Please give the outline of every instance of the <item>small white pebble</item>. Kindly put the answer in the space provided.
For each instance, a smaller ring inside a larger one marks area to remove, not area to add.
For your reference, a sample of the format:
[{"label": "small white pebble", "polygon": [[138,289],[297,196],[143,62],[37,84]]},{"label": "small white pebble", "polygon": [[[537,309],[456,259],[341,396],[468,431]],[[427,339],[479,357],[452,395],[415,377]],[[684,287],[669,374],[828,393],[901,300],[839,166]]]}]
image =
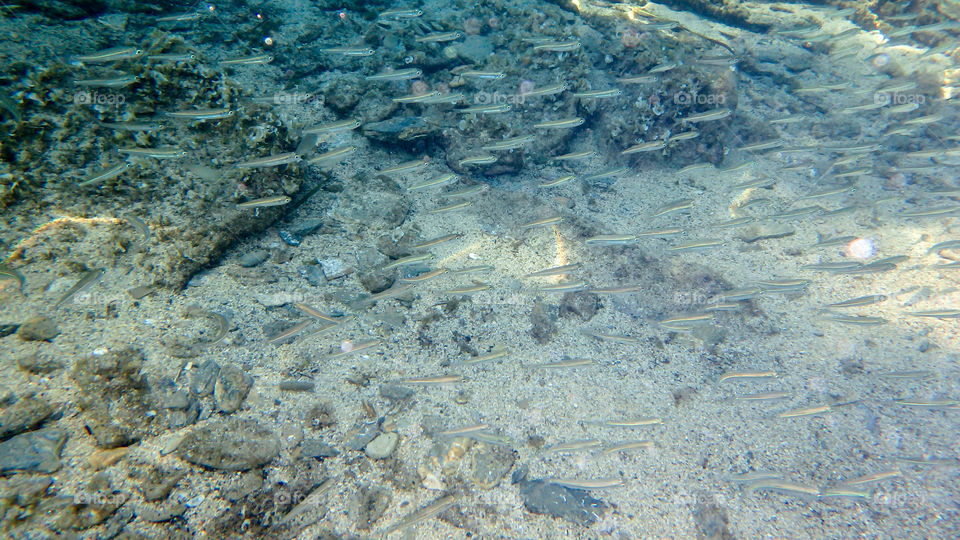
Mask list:
[{"label": "small white pebble", "polygon": [[204,500],[204,495],[198,495],[184,502],[184,505],[189,508],[198,507]]},{"label": "small white pebble", "polygon": [[468,256],[469,259],[474,260],[478,260],[482,258],[478,255],[474,253],[469,253]]},{"label": "small white pebble", "polygon": [[96,348],[92,353],[93,356],[97,356],[97,357],[106,355],[109,351],[105,348]]}]

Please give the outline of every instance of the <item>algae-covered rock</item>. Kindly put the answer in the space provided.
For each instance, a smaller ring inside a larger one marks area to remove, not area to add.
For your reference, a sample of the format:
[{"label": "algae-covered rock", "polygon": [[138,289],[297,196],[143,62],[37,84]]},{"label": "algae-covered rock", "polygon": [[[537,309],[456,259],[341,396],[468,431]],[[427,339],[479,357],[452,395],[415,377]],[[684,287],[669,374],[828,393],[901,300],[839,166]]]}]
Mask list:
[{"label": "algae-covered rock", "polygon": [[242,471],[265,465],[278,455],[281,443],[273,433],[253,420],[245,419],[226,419],[212,422],[196,429],[185,437],[178,449],[180,457],[193,464],[212,469],[235,471]]}]

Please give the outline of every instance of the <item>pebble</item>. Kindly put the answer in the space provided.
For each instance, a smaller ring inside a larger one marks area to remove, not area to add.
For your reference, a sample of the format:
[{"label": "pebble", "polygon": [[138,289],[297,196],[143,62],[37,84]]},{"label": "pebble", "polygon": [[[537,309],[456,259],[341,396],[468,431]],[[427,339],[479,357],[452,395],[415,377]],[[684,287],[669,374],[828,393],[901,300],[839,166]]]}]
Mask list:
[{"label": "pebble", "polygon": [[248,268],[258,266],[267,260],[270,254],[265,250],[256,250],[243,255],[237,260],[240,266]]},{"label": "pebble", "polygon": [[60,333],[54,321],[46,317],[36,317],[27,321],[20,326],[17,332],[18,337],[24,341],[50,341]]},{"label": "pebble", "polygon": [[12,405],[0,411],[0,441],[37,427],[53,413],[54,409],[50,404],[43,400],[30,397],[24,397]]},{"label": "pebble", "polygon": [[334,280],[348,275],[354,271],[354,268],[342,260],[334,258],[329,258],[318,261],[322,270],[324,277],[328,280]]},{"label": "pebble", "polygon": [[239,409],[253,384],[253,378],[235,366],[230,365],[222,368],[216,380],[213,393],[216,404],[219,410],[226,413],[232,413]]},{"label": "pebble", "polygon": [[384,433],[378,436],[366,445],[365,451],[366,455],[372,459],[385,459],[389,457],[397,447],[399,440],[399,435],[393,431],[389,433]]},{"label": "pebble", "polygon": [[584,526],[589,526],[596,522],[598,518],[604,514],[607,506],[603,501],[591,497],[587,491],[583,490],[573,489],[539,480],[523,481],[520,486],[520,494],[524,501],[524,505],[528,511],[538,514],[544,514],[556,518],[560,518]]},{"label": "pebble", "polygon": [[19,471],[39,473],[52,473],[60,468],[59,456],[67,437],[66,433],[56,428],[48,428],[18,435],[0,444],[0,473]]},{"label": "pebble", "polygon": [[247,470],[264,465],[272,460],[279,454],[280,442],[272,432],[255,421],[248,419],[225,419],[216,420],[196,429],[184,438],[177,451],[179,456],[190,463],[213,469],[236,471]]}]

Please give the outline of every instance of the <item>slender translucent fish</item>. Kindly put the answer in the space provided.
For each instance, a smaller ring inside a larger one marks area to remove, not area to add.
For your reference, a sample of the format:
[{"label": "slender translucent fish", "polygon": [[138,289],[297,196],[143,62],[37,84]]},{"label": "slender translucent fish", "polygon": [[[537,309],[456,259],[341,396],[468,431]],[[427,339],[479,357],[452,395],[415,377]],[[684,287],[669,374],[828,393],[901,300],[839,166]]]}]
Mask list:
[{"label": "slender translucent fish", "polygon": [[475,433],[490,430],[490,425],[483,423],[476,424],[437,432],[437,436],[451,437],[455,437],[467,435]]},{"label": "slender translucent fish", "polygon": [[418,18],[424,13],[419,9],[391,9],[382,12],[378,15],[378,19],[394,21]]},{"label": "slender translucent fish", "polygon": [[538,184],[539,187],[553,187],[561,185],[569,182],[575,179],[575,175],[566,175],[568,176],[563,176],[556,179],[545,182]]},{"label": "slender translucent fish", "polygon": [[303,331],[316,322],[315,319],[307,319],[296,324],[274,335],[267,338],[265,342],[271,344],[281,342],[296,335]]},{"label": "slender translucent fish", "polygon": [[600,424],[612,427],[644,427],[654,425],[662,425],[663,423],[662,419],[658,417],[643,417],[639,418],[626,420],[619,420],[601,421]]},{"label": "slender translucent fish", "polygon": [[472,201],[464,201],[462,202],[456,203],[435,208],[433,208],[427,212],[431,214],[442,213],[455,210],[461,209],[472,205]]},{"label": "slender translucent fish", "polygon": [[169,147],[147,148],[130,147],[126,148],[119,148],[118,151],[124,154],[142,157],[150,157],[160,159],[179,158],[185,156],[186,152],[178,148],[177,147]]},{"label": "slender translucent fish", "polygon": [[914,317],[946,319],[953,319],[960,318],[960,309],[946,309],[942,310],[936,310],[924,311],[908,312],[907,314]]},{"label": "slender translucent fish", "polygon": [[722,302],[718,301],[702,308],[702,311],[706,312],[735,311],[742,309],[745,305],[741,302],[730,301],[728,302]]},{"label": "slender translucent fish", "polygon": [[160,62],[189,62],[196,61],[198,58],[194,53],[163,53],[159,54],[147,55],[148,60]]},{"label": "slender translucent fish", "polygon": [[458,76],[464,78],[485,79],[490,80],[501,79],[507,75],[502,72],[491,72],[468,70],[458,72]]},{"label": "slender translucent fish", "polygon": [[413,68],[407,68],[409,69],[389,70],[365,77],[365,80],[370,81],[394,81],[414,79],[421,77],[423,73],[421,69]]},{"label": "slender translucent fish", "polygon": [[807,115],[803,114],[795,114],[791,115],[777,119],[768,120],[768,123],[773,124],[790,124],[797,123],[803,121],[807,119]]},{"label": "slender translucent fish", "polygon": [[492,265],[476,265],[475,266],[465,267],[460,269],[452,270],[451,273],[459,275],[467,274],[472,273],[483,273],[491,271],[495,269]]},{"label": "slender translucent fish", "polygon": [[538,97],[558,94],[563,92],[568,89],[568,85],[564,83],[558,84],[540,88],[535,88],[528,92],[521,94],[524,99],[530,97]]},{"label": "slender translucent fish", "polygon": [[575,92],[571,94],[571,97],[581,99],[599,99],[617,97],[622,95],[622,91],[618,89],[609,89],[605,90],[601,90],[581,92]]},{"label": "slender translucent fish", "polygon": [[623,77],[615,79],[617,82],[627,84],[646,84],[656,82],[659,78],[655,75],[647,74],[648,75],[632,76]]},{"label": "slender translucent fish", "polygon": [[693,199],[680,199],[668,203],[660,207],[653,213],[651,217],[658,217],[670,213],[692,208],[693,204]]},{"label": "slender translucent fish", "polygon": [[458,162],[460,167],[468,165],[482,165],[491,164],[497,161],[498,157],[494,155],[479,155],[469,156],[462,159]]},{"label": "slender translucent fish", "polygon": [[523,277],[543,277],[561,275],[570,273],[581,268],[581,263],[572,263],[570,264],[552,267],[524,275]]},{"label": "slender translucent fish", "polygon": [[413,264],[426,261],[431,259],[434,257],[430,252],[425,254],[415,255],[400,258],[382,267],[381,270],[388,270],[394,268]]},{"label": "slender translucent fish", "polygon": [[905,406],[928,408],[939,408],[943,407],[950,408],[956,408],[960,405],[960,401],[949,399],[932,399],[934,400],[920,399],[907,398],[894,400],[894,403]]},{"label": "slender translucent fish", "polygon": [[680,234],[684,231],[680,228],[664,228],[662,229],[657,229],[642,231],[636,234],[638,238],[642,237],[657,236],[670,236]]},{"label": "slender translucent fish", "polygon": [[837,487],[833,488],[825,488],[820,495],[820,497],[837,497],[858,498],[862,498],[864,499],[870,496],[869,492],[850,489],[842,487]]},{"label": "slender translucent fish", "polygon": [[897,468],[887,470],[858,477],[848,481],[844,481],[841,485],[848,486],[863,485],[877,482],[902,476],[902,472]]},{"label": "slender translucent fish", "polygon": [[572,51],[581,48],[581,43],[576,40],[570,40],[568,41],[555,41],[545,42],[538,44],[533,47],[533,51],[562,52]]},{"label": "slender translucent fish", "polygon": [[411,290],[413,286],[409,284],[391,287],[390,289],[374,294],[365,299],[364,303],[372,304],[378,301],[393,298],[401,295]]},{"label": "slender translucent fish", "polygon": [[784,399],[790,397],[790,394],[786,392],[763,392],[765,393],[760,393],[738,396],[735,399],[743,401],[770,401]]},{"label": "slender translucent fish", "polygon": [[271,54],[262,54],[261,55],[257,55],[227,59],[219,62],[219,65],[223,66],[238,65],[245,65],[264,64],[272,62],[274,58]]},{"label": "slender translucent fish", "polygon": [[573,489],[588,490],[605,489],[621,487],[625,485],[621,479],[617,478],[587,479],[585,480],[573,479],[550,478],[546,480],[550,483]]},{"label": "slender translucent fish", "polygon": [[428,188],[429,187],[435,187],[447,184],[457,180],[458,179],[457,175],[450,173],[443,174],[413,185],[408,188],[409,191],[414,191]]},{"label": "slender translucent fish", "polygon": [[588,365],[592,365],[595,363],[593,359],[579,358],[567,359],[556,362],[551,362],[526,366],[525,367],[532,369],[548,369],[563,368],[584,366]]},{"label": "slender translucent fish", "polygon": [[166,116],[179,119],[202,120],[219,119],[228,118],[234,115],[234,111],[227,109],[198,109],[194,110],[169,111],[165,113]]},{"label": "slender translucent fish", "polygon": [[358,119],[347,119],[339,121],[327,123],[305,128],[301,132],[301,136],[312,134],[325,134],[356,129],[362,124]]},{"label": "slender translucent fish", "polygon": [[936,373],[929,370],[908,370],[906,371],[897,371],[878,374],[878,377],[885,379],[903,380],[912,379],[930,379],[936,377]]},{"label": "slender translucent fish", "polygon": [[536,137],[532,135],[528,135],[524,136],[521,136],[500,140],[490,144],[480,147],[486,151],[511,150],[535,141]]},{"label": "slender translucent fish", "polygon": [[392,101],[396,103],[412,103],[425,102],[437,98],[442,94],[438,91],[432,91],[419,94],[411,94],[399,97],[392,98]]},{"label": "slender translucent fish", "polygon": [[408,515],[393,525],[384,530],[381,536],[384,538],[397,531],[405,529],[428,520],[432,518],[453,506],[457,502],[456,497],[452,495],[448,495],[437,500],[423,508]]},{"label": "slender translucent fish", "polygon": [[723,245],[723,241],[719,239],[704,239],[674,246],[669,246],[665,249],[668,251],[677,253],[682,252],[697,251],[717,247]]},{"label": "slender translucent fish", "polygon": [[110,123],[112,122],[96,122],[101,127],[121,131],[129,131],[133,132],[140,131],[151,131],[159,129],[161,126],[157,124],[134,122]]},{"label": "slender translucent fish", "polygon": [[585,245],[595,245],[608,246],[629,244],[638,241],[637,235],[631,234],[607,234],[590,237],[584,240]]},{"label": "slender translucent fish", "polygon": [[197,11],[189,12],[178,14],[160,17],[155,20],[158,22],[182,22],[194,20],[201,18],[202,12]]},{"label": "slender translucent fish", "polygon": [[722,222],[711,224],[710,227],[716,229],[720,229],[733,228],[745,225],[753,222],[757,219],[749,215],[743,217],[737,218]]},{"label": "slender translucent fish", "polygon": [[474,285],[451,289],[443,291],[445,294],[458,295],[468,295],[473,294],[491,289],[490,285],[478,281],[474,281]]},{"label": "slender translucent fish", "polygon": [[778,473],[757,471],[748,472],[725,477],[724,480],[728,482],[747,483],[751,483],[768,480],[778,480],[782,479],[782,475]]},{"label": "slender translucent fish", "polygon": [[749,487],[751,492],[762,491],[774,491],[794,495],[799,495],[820,496],[820,490],[816,488],[780,480],[764,480],[756,482],[750,483]]},{"label": "slender translucent fish", "polygon": [[97,52],[89,55],[83,55],[76,57],[76,60],[85,63],[95,64],[96,63],[106,63],[136,58],[142,56],[145,52],[135,47],[116,47]]},{"label": "slender translucent fish", "polygon": [[397,165],[379,170],[377,174],[382,174],[386,175],[403,173],[415,170],[423,167],[429,164],[429,160],[425,158],[404,162]]},{"label": "slender translucent fish", "polygon": [[824,307],[833,308],[839,308],[856,307],[875,304],[885,301],[887,299],[886,295],[878,294],[880,295],[869,295],[855,298],[835,303],[825,305]]},{"label": "slender translucent fish", "polygon": [[583,281],[573,281],[571,282],[562,282],[554,285],[542,286],[536,289],[541,292],[576,292],[584,290],[587,288],[587,283]]},{"label": "slender translucent fish", "polygon": [[423,273],[416,276],[410,277],[400,278],[399,281],[403,283],[412,283],[423,282],[432,279],[441,275],[447,272],[448,270],[444,268],[439,268],[434,270]]},{"label": "slender translucent fish", "polygon": [[291,522],[298,517],[311,510],[322,507],[321,503],[324,497],[335,487],[340,483],[333,478],[329,478],[300,501],[278,521],[279,526],[284,526]]},{"label": "slender translucent fish", "polygon": [[712,322],[714,317],[712,313],[695,313],[695,314],[672,317],[658,321],[658,324],[668,329],[675,330],[684,330],[692,328],[696,326]]},{"label": "slender translucent fish", "polygon": [[563,216],[553,216],[545,218],[522,224],[520,227],[523,229],[527,229],[536,227],[540,226],[553,225],[558,223],[563,220]]},{"label": "slender translucent fish", "polygon": [[461,364],[476,364],[483,363],[503,358],[509,355],[511,351],[501,346],[497,346],[489,353],[485,354],[464,360]]},{"label": "slender translucent fish", "polygon": [[411,249],[422,249],[435,246],[447,242],[461,238],[463,235],[459,233],[455,233],[434,238],[420,242],[411,246]]},{"label": "slender translucent fish", "polygon": [[460,38],[464,35],[458,31],[453,31],[449,32],[435,32],[427,34],[423,36],[416,37],[415,41],[419,43],[438,43],[452,41]]},{"label": "slender translucent fish", "polygon": [[240,209],[260,208],[269,207],[280,206],[288,204],[293,200],[289,197],[284,195],[272,196],[255,199],[237,204],[237,208]]},{"label": "slender translucent fish", "polygon": [[268,156],[235,164],[237,168],[250,168],[273,167],[297,162],[301,161],[301,157],[294,152],[290,152],[288,153]]},{"label": "slender translucent fish", "polygon": [[845,324],[864,326],[871,326],[886,324],[886,319],[879,317],[835,314],[825,317],[826,319]]},{"label": "slender translucent fish", "polygon": [[557,444],[545,450],[550,453],[565,452],[573,452],[591,450],[601,447],[602,443],[596,439],[580,439]]},{"label": "slender translucent fish", "polygon": [[725,374],[719,378],[717,382],[720,383],[730,380],[732,380],[766,378],[778,378],[778,373],[774,371],[739,371]]},{"label": "slender translucent fish", "polygon": [[723,107],[691,115],[682,119],[682,123],[694,123],[718,120],[728,117],[732,114],[732,111],[728,108]]},{"label": "slender translucent fish", "polygon": [[547,129],[563,129],[576,127],[581,125],[586,121],[582,118],[578,117],[571,117],[573,118],[568,118],[542,122],[533,125],[534,128]]},{"label": "slender translucent fish", "polygon": [[700,133],[697,129],[690,129],[686,131],[670,135],[668,141],[667,139],[667,144],[670,144],[686,140],[690,140],[699,137]]},{"label": "slender translucent fish", "polygon": [[410,385],[417,384],[427,385],[444,384],[450,384],[462,382],[463,378],[456,375],[443,375],[439,376],[416,378],[406,378],[399,381],[400,384],[406,384]]},{"label": "slender translucent fish", "polygon": [[649,440],[636,440],[632,441],[626,441],[609,445],[603,449],[603,454],[606,455],[623,451],[645,448],[653,448],[655,445],[653,441]]},{"label": "slender translucent fish", "polygon": [[323,360],[334,360],[354,354],[361,351],[377,347],[382,344],[382,341],[378,339],[372,339],[366,341],[354,343],[352,347],[346,350],[339,350],[332,354],[327,355]]},{"label": "slender translucent fish", "polygon": [[778,414],[778,417],[783,418],[790,418],[815,415],[829,412],[833,409],[828,405],[821,405],[819,406],[808,407],[789,410]]},{"label": "slender translucent fish", "polygon": [[642,285],[624,285],[622,286],[617,286],[594,288],[587,289],[586,292],[597,294],[624,294],[637,292],[644,289]]},{"label": "slender translucent fish", "polygon": [[666,143],[661,140],[655,140],[637,144],[626,149],[621,152],[621,155],[627,155],[644,152],[660,150],[666,147]]},{"label": "slender translucent fish", "polygon": [[314,165],[321,163],[325,163],[342,159],[356,152],[358,147],[354,146],[342,146],[340,147],[314,156],[307,160],[307,163]]},{"label": "slender translucent fish", "polygon": [[594,150],[589,150],[587,151],[577,152],[573,153],[569,153],[557,156],[552,158],[553,160],[562,161],[585,159],[586,158],[598,156],[600,154]]},{"label": "slender translucent fish", "polygon": [[138,81],[138,76],[130,75],[117,76],[119,77],[76,80],[74,84],[94,88],[122,88]]},{"label": "slender translucent fish", "polygon": [[600,333],[585,331],[581,331],[585,335],[603,341],[607,341],[630,344],[635,344],[640,342],[639,338],[625,335]]},{"label": "slender translucent fish", "polygon": [[71,287],[54,305],[54,310],[66,302],[85,289],[97,282],[102,276],[105,270],[97,268],[87,271],[76,284]]},{"label": "slender translucent fish", "polygon": [[5,263],[0,263],[0,279],[12,279],[18,281],[18,290],[22,293],[26,283],[25,277],[18,271]]},{"label": "slender translucent fish", "polygon": [[372,55],[376,53],[373,49],[360,47],[332,47],[328,48],[323,48],[319,49],[320,52],[328,54],[335,54],[350,57],[364,57]]},{"label": "slender translucent fish", "polygon": [[343,322],[343,317],[335,317],[324,313],[312,307],[302,303],[294,303],[293,306],[297,309],[310,316],[330,322],[337,323]]},{"label": "slender translucent fish", "polygon": [[508,104],[488,104],[484,105],[477,105],[456,110],[460,113],[471,114],[498,114],[507,112],[512,110],[512,106]]},{"label": "slender translucent fish", "polygon": [[94,184],[105,182],[119,176],[130,167],[130,164],[126,162],[122,162],[107,167],[97,172],[90,175],[77,185],[80,187],[85,187]]},{"label": "slender translucent fish", "polygon": [[945,205],[945,206],[925,208],[902,211],[897,215],[904,217],[926,217],[939,216],[960,212],[960,205]]}]

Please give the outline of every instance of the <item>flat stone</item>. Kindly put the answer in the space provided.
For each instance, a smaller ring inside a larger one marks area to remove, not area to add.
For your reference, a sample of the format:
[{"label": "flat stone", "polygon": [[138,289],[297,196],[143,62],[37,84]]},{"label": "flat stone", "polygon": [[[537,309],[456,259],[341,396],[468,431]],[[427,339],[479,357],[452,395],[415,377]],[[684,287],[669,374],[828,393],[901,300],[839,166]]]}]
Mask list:
[{"label": "flat stone", "polygon": [[309,439],[301,442],[301,454],[305,456],[317,458],[333,457],[339,455],[340,452],[333,446],[314,439]]},{"label": "flat stone", "polygon": [[67,437],[66,433],[56,428],[48,428],[18,435],[0,444],[0,473],[19,471],[39,473],[52,473],[60,468],[59,456]]},{"label": "flat stone", "polygon": [[24,341],[50,341],[58,335],[59,331],[56,325],[51,319],[44,317],[36,317],[27,321],[20,326],[17,332],[18,337]]},{"label": "flat stone", "polygon": [[385,459],[389,457],[396,448],[399,442],[399,434],[392,432],[388,432],[378,436],[366,445],[365,452],[367,456],[373,459]]},{"label": "flat stone", "polygon": [[532,513],[548,515],[552,517],[559,518],[584,526],[590,526],[605,512],[607,505],[602,501],[591,497],[587,491],[569,488],[541,480],[523,481],[520,486],[520,494],[524,501],[525,507]]},{"label": "flat stone", "polygon": [[239,409],[253,384],[253,378],[235,366],[229,365],[221,369],[214,388],[214,398],[217,406],[220,411],[228,413],[232,413]]},{"label": "flat stone", "polygon": [[328,259],[320,260],[319,263],[326,280],[334,280],[348,275],[354,271],[354,268],[343,260],[334,258],[330,258]]},{"label": "flat stone", "polygon": [[0,412],[0,441],[37,427],[53,413],[54,409],[48,402],[30,397],[25,397]]},{"label": "flat stone", "polygon": [[484,449],[477,448],[472,454],[471,469],[471,478],[476,485],[484,489],[491,489],[497,486],[511,469],[516,459],[516,454],[512,449],[498,445],[491,445]]},{"label": "flat stone", "polygon": [[184,437],[177,451],[181,458],[193,464],[212,469],[239,471],[247,470],[264,465],[272,460],[279,454],[280,442],[273,432],[265,428],[252,419],[226,419],[212,422],[196,429]]},{"label": "flat stone", "polygon": [[265,250],[256,250],[242,255],[238,260],[238,264],[243,267],[254,267],[259,265],[266,261],[269,257],[269,253]]}]

